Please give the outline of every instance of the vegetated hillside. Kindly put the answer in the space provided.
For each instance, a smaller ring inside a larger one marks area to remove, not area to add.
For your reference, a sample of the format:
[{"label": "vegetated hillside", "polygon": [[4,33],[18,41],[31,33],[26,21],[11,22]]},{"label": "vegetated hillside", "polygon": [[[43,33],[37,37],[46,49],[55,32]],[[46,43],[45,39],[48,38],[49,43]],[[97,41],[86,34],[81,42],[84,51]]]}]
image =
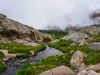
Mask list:
[{"label": "vegetated hillside", "polygon": [[62,30],[40,30],[40,32],[47,34],[49,37],[49,34],[52,38],[56,39],[59,39],[68,34],[69,33]]},{"label": "vegetated hillside", "polygon": [[9,37],[11,40],[16,39],[27,39],[28,38],[30,40],[35,40],[33,39],[40,40],[42,36],[42,35],[39,31],[33,28],[26,25],[22,24],[18,22],[8,18],[6,15],[0,14],[0,38],[7,37]]}]

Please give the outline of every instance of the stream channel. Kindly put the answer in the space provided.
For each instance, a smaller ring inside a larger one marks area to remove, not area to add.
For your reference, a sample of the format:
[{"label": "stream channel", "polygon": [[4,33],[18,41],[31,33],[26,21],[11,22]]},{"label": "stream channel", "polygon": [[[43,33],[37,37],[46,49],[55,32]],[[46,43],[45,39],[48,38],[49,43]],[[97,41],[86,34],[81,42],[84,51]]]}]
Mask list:
[{"label": "stream channel", "polygon": [[28,58],[23,59],[19,58],[12,59],[5,63],[6,65],[6,70],[2,73],[0,75],[16,75],[16,71],[20,70],[21,69],[21,65],[24,63],[25,63],[26,60],[29,61],[29,62],[34,64],[35,63],[40,60],[48,57],[48,56],[57,55],[63,55],[63,53],[57,49],[46,46],[46,49],[40,52],[35,56],[32,56]]}]

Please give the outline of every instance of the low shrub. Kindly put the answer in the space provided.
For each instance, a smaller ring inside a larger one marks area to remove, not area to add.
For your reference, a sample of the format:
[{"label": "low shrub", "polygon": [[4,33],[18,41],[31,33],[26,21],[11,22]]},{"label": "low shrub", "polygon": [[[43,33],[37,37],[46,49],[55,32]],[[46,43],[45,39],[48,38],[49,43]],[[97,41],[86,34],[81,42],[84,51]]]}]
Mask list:
[{"label": "low shrub", "polygon": [[60,39],[59,41],[47,44],[51,47],[55,47],[54,48],[60,49],[60,47],[63,47],[68,46],[72,43],[74,42],[71,40]]},{"label": "low shrub", "polygon": [[0,52],[0,59],[2,59],[6,56],[4,54]]},{"label": "low shrub", "polygon": [[1,63],[0,64],[0,73],[4,72],[6,68],[5,64]]}]

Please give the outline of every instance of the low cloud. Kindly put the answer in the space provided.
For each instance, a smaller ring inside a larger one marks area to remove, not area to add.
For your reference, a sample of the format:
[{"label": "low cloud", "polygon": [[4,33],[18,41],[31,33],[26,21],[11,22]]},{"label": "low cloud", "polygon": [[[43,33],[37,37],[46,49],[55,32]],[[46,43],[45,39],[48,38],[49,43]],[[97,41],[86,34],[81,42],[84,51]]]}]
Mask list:
[{"label": "low cloud", "polygon": [[1,0],[0,3],[0,12],[5,14],[9,17],[20,22],[36,28],[42,28],[40,29],[47,27],[48,25],[53,26],[58,26],[58,27],[63,29],[64,28],[70,24],[72,24],[74,26],[82,26],[90,24],[92,22],[89,19],[89,14],[93,11],[97,9],[100,9],[100,0],[92,0],[94,1],[90,0]]}]

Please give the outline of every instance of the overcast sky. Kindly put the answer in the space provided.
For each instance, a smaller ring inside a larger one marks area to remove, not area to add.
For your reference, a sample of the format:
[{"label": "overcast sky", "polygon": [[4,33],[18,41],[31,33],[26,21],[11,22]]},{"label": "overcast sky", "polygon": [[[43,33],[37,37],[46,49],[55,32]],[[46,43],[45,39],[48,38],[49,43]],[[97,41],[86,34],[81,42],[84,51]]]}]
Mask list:
[{"label": "overcast sky", "polygon": [[0,0],[0,13],[2,13],[6,15],[12,19],[13,19],[22,23],[25,24],[29,25],[35,28],[44,28],[48,25],[55,25],[61,27],[59,28],[64,28],[66,25],[67,27],[70,22],[73,25],[79,25],[81,26],[90,24],[91,22],[88,17],[89,17],[89,15],[92,11],[96,9],[100,9],[100,0]]}]

